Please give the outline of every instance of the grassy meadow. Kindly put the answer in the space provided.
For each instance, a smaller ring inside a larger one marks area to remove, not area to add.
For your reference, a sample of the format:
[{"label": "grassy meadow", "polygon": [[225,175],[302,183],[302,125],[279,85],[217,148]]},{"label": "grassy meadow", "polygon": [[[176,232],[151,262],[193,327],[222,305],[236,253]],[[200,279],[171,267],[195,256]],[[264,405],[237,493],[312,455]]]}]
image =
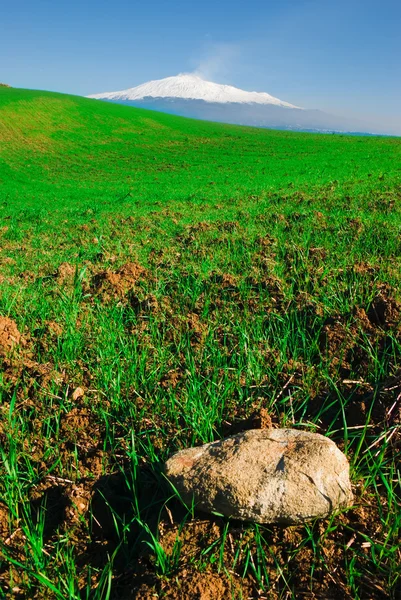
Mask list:
[{"label": "grassy meadow", "polygon": [[[219,125],[48,92],[0,88],[0,598],[78,600],[169,599],[399,599],[401,592],[401,433],[401,140],[396,138],[305,134]],[[163,476],[163,462],[175,450],[212,441],[245,429],[264,426],[270,415],[274,426],[296,427],[329,435],[349,457],[356,504],[347,512],[300,527],[261,526],[206,516],[182,504]]]}]

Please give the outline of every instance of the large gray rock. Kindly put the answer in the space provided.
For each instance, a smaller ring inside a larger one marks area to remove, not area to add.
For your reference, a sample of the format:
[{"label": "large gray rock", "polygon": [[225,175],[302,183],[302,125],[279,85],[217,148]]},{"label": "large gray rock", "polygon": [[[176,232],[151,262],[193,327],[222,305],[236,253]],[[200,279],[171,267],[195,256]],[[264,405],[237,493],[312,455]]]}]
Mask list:
[{"label": "large gray rock", "polygon": [[326,517],[337,509],[349,506],[353,499],[349,477],[349,465],[345,456],[331,440],[319,434],[289,429],[266,429],[262,430],[250,430],[220,441],[181,451],[172,456],[166,463],[166,475],[178,492],[185,503],[190,505],[194,501],[197,508],[206,512],[216,512],[232,518],[263,523],[283,523],[296,524],[318,517]]}]

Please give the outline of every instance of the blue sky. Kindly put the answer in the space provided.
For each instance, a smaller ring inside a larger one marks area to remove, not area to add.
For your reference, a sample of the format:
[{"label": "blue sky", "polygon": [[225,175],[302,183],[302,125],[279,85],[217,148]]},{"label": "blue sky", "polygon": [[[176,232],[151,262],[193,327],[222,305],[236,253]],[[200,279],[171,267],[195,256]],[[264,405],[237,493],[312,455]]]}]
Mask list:
[{"label": "blue sky", "polygon": [[396,132],[401,133],[401,0],[212,0],[193,1],[187,0],[79,0],[12,0],[1,0],[0,27],[0,81],[19,87],[45,89],[83,95],[132,87],[149,80],[197,70],[214,81],[232,84],[247,90],[264,91],[297,105],[325,110],[341,115],[367,117],[378,123],[390,125]]}]

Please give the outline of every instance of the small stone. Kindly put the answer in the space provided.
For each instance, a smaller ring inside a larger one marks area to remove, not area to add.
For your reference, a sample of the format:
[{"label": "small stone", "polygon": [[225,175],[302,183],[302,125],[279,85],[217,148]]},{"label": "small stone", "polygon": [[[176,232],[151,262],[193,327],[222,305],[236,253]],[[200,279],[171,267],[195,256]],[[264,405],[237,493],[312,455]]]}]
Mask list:
[{"label": "small stone", "polygon": [[77,387],[73,393],[72,395],[72,399],[75,401],[81,398],[85,395],[84,389],[81,387]]},{"label": "small stone", "polygon": [[171,457],[166,464],[166,475],[178,492],[183,502],[190,506],[194,500],[196,508],[208,513],[216,512],[235,519],[265,523],[299,524],[318,517],[323,518],[352,504],[353,498],[349,476],[349,464],[346,457],[331,440],[319,434],[290,429],[265,429],[247,431],[231,437],[199,447],[182,450]]}]

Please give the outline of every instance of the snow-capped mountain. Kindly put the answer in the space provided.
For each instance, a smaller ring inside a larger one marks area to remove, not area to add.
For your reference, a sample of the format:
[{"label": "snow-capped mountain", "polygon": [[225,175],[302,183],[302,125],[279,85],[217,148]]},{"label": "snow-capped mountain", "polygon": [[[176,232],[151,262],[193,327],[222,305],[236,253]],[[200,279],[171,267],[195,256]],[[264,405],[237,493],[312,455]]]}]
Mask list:
[{"label": "snow-capped mountain", "polygon": [[159,111],[186,117],[233,124],[289,130],[327,132],[373,132],[372,127],[367,123],[334,116],[318,110],[304,109],[279,99],[264,92],[250,92],[231,86],[206,81],[196,74],[182,74],[148,82],[126,90],[92,95],[87,97]]},{"label": "snow-capped mountain", "polygon": [[113,101],[139,101],[150,98],[172,98],[190,100],[201,100],[210,103],[228,103],[251,104],[272,105],[290,108],[300,108],[263,92],[250,92],[228,85],[223,85],[207,81],[195,74],[181,74],[176,76],[148,82],[133,88],[121,91],[97,94],[88,97]]}]

